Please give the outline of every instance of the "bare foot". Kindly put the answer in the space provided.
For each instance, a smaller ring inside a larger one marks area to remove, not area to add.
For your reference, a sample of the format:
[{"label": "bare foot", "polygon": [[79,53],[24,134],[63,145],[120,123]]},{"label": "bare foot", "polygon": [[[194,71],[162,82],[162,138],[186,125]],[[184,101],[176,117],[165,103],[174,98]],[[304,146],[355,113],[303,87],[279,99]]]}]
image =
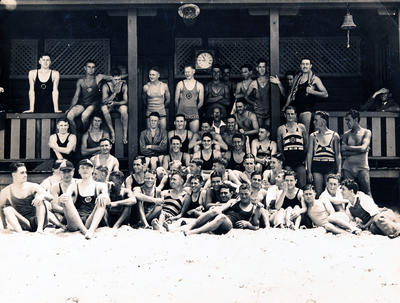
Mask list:
[{"label": "bare foot", "polygon": [[113,144],[115,143],[115,132],[113,131],[111,131],[110,135],[110,139]]},{"label": "bare foot", "polygon": [[87,231],[85,235],[85,239],[89,240],[93,238],[94,234],[94,232],[92,231]]}]

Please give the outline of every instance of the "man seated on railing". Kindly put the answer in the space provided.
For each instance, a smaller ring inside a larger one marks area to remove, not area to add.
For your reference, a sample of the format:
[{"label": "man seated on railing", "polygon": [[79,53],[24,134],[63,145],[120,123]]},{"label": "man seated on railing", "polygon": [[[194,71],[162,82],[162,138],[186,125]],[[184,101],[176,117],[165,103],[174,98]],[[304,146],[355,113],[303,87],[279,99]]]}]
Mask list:
[{"label": "man seated on railing", "polygon": [[70,123],[74,130],[76,130],[76,126],[74,120],[81,115],[82,125],[83,123],[83,129],[87,128],[89,119],[91,115],[94,111],[100,104],[101,96],[99,88],[100,82],[104,80],[111,81],[113,76],[109,76],[101,74],[95,74],[96,70],[96,63],[92,60],[87,60],[84,67],[85,73],[85,77],[77,80],[75,93],[71,102],[71,106],[66,112],[67,117]]},{"label": "man seated on railing", "polygon": [[151,169],[155,170],[159,166],[161,166],[163,160],[163,156],[167,151],[167,134],[165,130],[161,129],[159,123],[160,119],[160,115],[156,112],[152,112],[149,116],[149,127],[141,132],[139,141],[141,154],[146,157],[146,168],[150,162],[151,166]]},{"label": "man seated on railing", "polygon": [[372,95],[365,104],[363,104],[360,108],[361,111],[367,111],[390,112],[400,112],[400,106],[396,103],[392,97],[392,95],[389,90],[390,89],[385,88],[381,88]]},{"label": "man seated on railing", "polygon": [[111,140],[114,144],[115,138],[115,133],[110,112],[115,111],[120,112],[123,131],[123,143],[126,144],[128,143],[127,131],[128,129],[128,87],[125,81],[121,79],[122,77],[120,69],[112,69],[111,74],[113,80],[102,85],[102,99],[103,103],[101,109],[105,118],[106,123],[110,131]]},{"label": "man seated on railing", "polygon": [[60,76],[58,71],[50,69],[51,61],[50,55],[44,52],[39,58],[40,69],[30,70],[28,74],[29,84],[29,110],[24,111],[24,113],[49,113],[53,108],[55,113],[61,112],[58,104],[59,94],[58,87]]},{"label": "man seated on railing", "polygon": [[12,183],[5,188],[0,193],[0,212],[4,227],[7,228],[7,222],[10,228],[17,232],[21,232],[24,230],[35,232],[42,233],[48,222],[47,210],[44,202],[45,200],[49,201],[53,199],[53,196],[48,193],[39,185],[35,183],[27,182],[27,171],[25,165],[22,163],[12,163],[10,167],[12,178]]}]

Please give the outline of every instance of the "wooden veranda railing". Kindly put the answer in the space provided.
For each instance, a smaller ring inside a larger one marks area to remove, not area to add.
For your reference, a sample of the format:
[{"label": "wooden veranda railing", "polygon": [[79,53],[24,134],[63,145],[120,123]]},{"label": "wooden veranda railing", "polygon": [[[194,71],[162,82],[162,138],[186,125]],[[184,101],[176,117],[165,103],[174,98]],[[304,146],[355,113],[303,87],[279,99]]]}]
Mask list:
[{"label": "wooden veranda railing", "polygon": [[[50,135],[55,132],[56,120],[64,116],[64,114],[40,114],[30,113],[28,114],[6,114],[5,128],[0,131],[0,160],[10,161],[21,160],[44,160],[50,158],[50,150],[48,143]],[[370,153],[370,160],[400,160],[400,114],[396,113],[380,112],[362,112],[360,124],[364,127],[372,130],[372,139]],[[127,158],[127,151],[122,142],[122,126],[118,115],[114,113],[113,118],[116,133],[115,154],[117,158]],[[329,127],[338,132],[341,136],[347,129],[345,121],[345,112],[330,112]],[[81,142],[78,142],[79,149]]]},{"label": "wooden veranda railing", "polygon": [[[64,114],[48,113],[38,114],[40,113],[27,113],[25,114],[9,113],[5,115],[4,128],[0,130],[0,160],[7,160],[11,161],[22,160],[45,160],[50,158],[50,150],[48,143],[50,135],[55,132],[57,119],[65,116]],[[122,127],[119,115],[113,115],[114,126],[116,134],[115,151],[116,158],[125,158],[125,148],[122,141]],[[80,148],[81,142],[77,142],[77,148]]]}]

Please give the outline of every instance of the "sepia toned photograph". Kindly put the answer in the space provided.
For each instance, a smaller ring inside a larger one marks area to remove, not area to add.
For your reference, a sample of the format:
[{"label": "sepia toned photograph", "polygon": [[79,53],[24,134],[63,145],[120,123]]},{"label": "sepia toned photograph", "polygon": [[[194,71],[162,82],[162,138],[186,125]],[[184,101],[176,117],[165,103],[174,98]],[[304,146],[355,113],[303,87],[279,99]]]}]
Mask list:
[{"label": "sepia toned photograph", "polygon": [[258,302],[322,303],[329,302],[398,303],[400,291],[400,47],[400,0],[0,0],[0,261],[0,302],[64,303],[177,302],[253,303]]}]

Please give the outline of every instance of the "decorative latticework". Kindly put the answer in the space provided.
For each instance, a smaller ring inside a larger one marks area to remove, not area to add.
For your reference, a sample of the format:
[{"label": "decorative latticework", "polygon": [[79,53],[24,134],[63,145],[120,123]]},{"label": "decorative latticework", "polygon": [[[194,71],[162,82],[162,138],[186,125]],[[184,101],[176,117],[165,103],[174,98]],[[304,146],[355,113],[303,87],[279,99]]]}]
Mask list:
[{"label": "decorative latticework", "polygon": [[177,77],[182,76],[185,65],[194,64],[194,59],[195,49],[202,45],[202,38],[175,38],[175,76]]},{"label": "decorative latticework", "polygon": [[45,41],[45,51],[51,54],[52,58],[52,68],[58,70],[63,78],[78,78],[82,76],[83,72],[83,67],[88,58],[96,61],[97,73],[103,73],[108,74],[110,70],[110,44],[108,39],[49,39]]},{"label": "decorative latticework", "polygon": [[254,65],[259,58],[264,58],[269,59],[269,40],[266,38],[209,38],[208,43],[210,47],[216,50],[216,61],[220,64],[228,64],[231,68],[231,74],[236,75],[240,75],[240,67],[244,64],[250,64]]},{"label": "decorative latticework", "polygon": [[37,68],[38,60],[38,40],[34,39],[25,39],[21,40],[19,39],[11,40],[10,77],[12,79],[27,78],[29,70]]},{"label": "decorative latticework", "polygon": [[[351,37],[351,47],[346,49],[345,37],[306,37],[304,38],[281,38],[279,50],[280,54],[280,74],[284,74],[287,70],[298,70],[302,58],[307,57],[311,59],[313,66],[313,70],[321,76],[355,76],[361,74],[360,38],[356,37]],[[240,66],[246,63],[255,66],[256,62],[259,58],[264,58],[269,62],[269,39],[260,37],[258,38],[208,38],[208,46],[216,51],[216,59],[218,63],[231,65],[231,74],[234,76],[240,76]],[[177,38],[175,41],[175,76],[183,76],[183,65],[194,62],[194,47],[201,47],[201,38]]]},{"label": "decorative latticework", "polygon": [[325,76],[333,76],[338,75],[342,76],[349,75],[359,75],[361,72],[360,45],[360,39],[357,37],[351,37],[351,48],[346,48],[345,37],[330,37],[328,38],[312,37],[310,38],[280,38],[280,72],[284,73],[289,70],[298,70],[302,57],[310,58],[313,66],[313,70],[320,75]]}]

